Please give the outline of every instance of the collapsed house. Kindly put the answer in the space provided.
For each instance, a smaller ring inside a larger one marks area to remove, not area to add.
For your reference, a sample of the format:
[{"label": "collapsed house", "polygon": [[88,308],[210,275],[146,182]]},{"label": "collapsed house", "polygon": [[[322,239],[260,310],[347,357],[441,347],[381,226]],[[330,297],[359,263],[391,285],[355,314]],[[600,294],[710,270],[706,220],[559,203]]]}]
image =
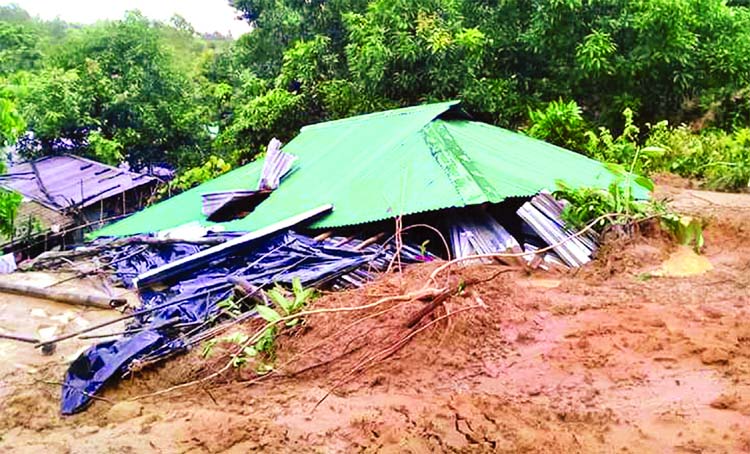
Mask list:
[{"label": "collapsed house", "polygon": [[16,234],[14,238],[6,238],[2,247],[6,253],[24,249],[29,256],[57,245],[71,245],[82,241],[84,232],[99,228],[109,221],[120,218],[142,207],[153,191],[158,180],[152,177],[135,173],[72,155],[46,157],[14,165],[4,175],[0,175],[0,187],[20,193],[23,197],[16,219]]},{"label": "collapsed house", "polygon": [[[455,101],[382,112],[308,126],[282,149],[273,141],[265,158],[251,163],[94,232],[91,244],[67,255],[66,259],[99,255],[122,284],[138,288],[142,303],[124,335],[92,347],[70,366],[63,389],[62,410],[67,414],[82,410],[107,381],[190,348],[220,331],[223,322],[221,304],[239,288],[253,301],[263,303],[262,291],[270,285],[300,279],[305,286],[356,287],[396,264],[512,251],[516,260],[528,267],[563,268],[579,266],[590,260],[596,248],[596,237],[587,234],[572,239],[559,216],[564,206],[544,190],[553,189],[559,179],[569,186],[606,188],[617,180],[602,163],[520,134],[472,120]],[[51,266],[60,255],[41,256],[36,265]],[[408,226],[416,223],[431,226],[419,237]],[[648,197],[644,188],[632,188],[637,197]],[[250,304],[240,319],[255,315]]]}]

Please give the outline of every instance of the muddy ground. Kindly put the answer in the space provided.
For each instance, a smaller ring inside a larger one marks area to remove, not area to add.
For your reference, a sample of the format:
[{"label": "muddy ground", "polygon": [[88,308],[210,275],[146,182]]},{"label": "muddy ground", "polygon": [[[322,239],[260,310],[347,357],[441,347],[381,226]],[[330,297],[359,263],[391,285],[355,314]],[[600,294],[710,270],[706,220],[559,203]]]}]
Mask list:
[{"label": "muddy ground", "polygon": [[[43,359],[28,346],[17,347],[14,354],[32,364],[17,368],[4,359],[0,396],[0,452],[58,453],[193,452],[584,452],[664,452],[737,453],[750,451],[750,196],[719,194],[670,187],[659,190],[676,207],[708,216],[704,261],[673,245],[659,231],[646,229],[636,240],[614,240],[594,264],[569,275],[503,273],[484,283],[471,283],[495,276],[498,266],[476,265],[440,277],[438,284],[466,287],[435,313],[439,317],[472,306],[429,326],[390,356],[355,374],[356,366],[388,348],[409,332],[403,322],[425,303],[386,303],[366,311],[309,316],[305,326],[279,340],[277,370],[261,382],[252,382],[250,368],[160,396],[130,399],[200,378],[222,368],[228,359],[221,348],[205,360],[197,350],[154,370],[146,370],[110,389],[83,414],[64,418],[58,415],[59,387],[49,383],[60,380],[65,367],[63,354]],[[419,289],[437,265],[427,264],[387,277],[360,290],[326,295],[316,301],[314,308],[341,308],[371,303],[382,297]],[[664,277],[665,272],[703,273],[685,277]],[[255,325],[241,328],[251,333]]]}]

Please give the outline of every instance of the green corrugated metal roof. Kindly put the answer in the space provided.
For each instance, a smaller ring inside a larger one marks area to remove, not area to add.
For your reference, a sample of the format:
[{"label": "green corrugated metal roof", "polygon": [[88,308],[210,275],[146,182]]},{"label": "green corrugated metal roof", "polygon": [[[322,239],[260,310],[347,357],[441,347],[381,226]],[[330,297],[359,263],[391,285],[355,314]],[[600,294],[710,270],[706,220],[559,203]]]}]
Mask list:
[{"label": "green corrugated metal roof", "polygon": [[[496,203],[508,197],[532,195],[545,188],[554,188],[558,178],[574,185],[608,187],[614,176],[600,163],[570,151],[497,127],[444,114],[458,106],[455,101],[377,113],[304,127],[296,138],[284,147],[284,151],[298,155],[297,168],[284,179],[279,189],[245,218],[222,223],[227,231],[253,231],[326,203],[334,204],[334,211],[311,225],[317,228],[330,228],[375,221],[406,214],[491,202]],[[203,225],[214,225],[201,214],[201,194],[214,191],[256,188],[263,162],[253,162],[96,232],[94,236],[120,236],[158,231],[196,221]],[[644,190],[639,189],[642,197],[648,196]]]}]

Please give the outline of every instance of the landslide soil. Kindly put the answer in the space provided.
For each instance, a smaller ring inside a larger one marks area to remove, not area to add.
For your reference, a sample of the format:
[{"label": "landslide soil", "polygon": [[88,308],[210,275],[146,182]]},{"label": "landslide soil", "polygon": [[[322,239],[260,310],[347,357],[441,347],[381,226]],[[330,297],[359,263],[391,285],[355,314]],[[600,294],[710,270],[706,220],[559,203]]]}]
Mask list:
[{"label": "landslide soil", "polygon": [[[159,396],[132,401],[127,399],[198,379],[220,369],[228,359],[221,347],[207,360],[197,350],[151,370],[145,370],[111,388],[84,413],[70,417],[58,416],[59,387],[48,383],[60,380],[66,366],[57,363],[3,376],[0,409],[0,452],[59,453],[98,452],[414,452],[646,452],[750,453],[750,197],[662,187],[674,206],[708,217],[704,255],[714,269],[691,277],[655,277],[665,261],[678,250],[658,229],[646,229],[632,239],[614,239],[604,248],[599,259],[578,272],[563,275],[511,272],[466,287],[431,316],[475,306],[427,327],[391,356],[354,375],[355,364],[389,346],[407,332],[403,322],[425,303],[386,304],[366,312],[332,313],[307,317],[305,326],[279,339],[277,373],[254,383],[248,370],[226,374],[220,378]],[[383,278],[359,290],[327,294],[315,301],[315,309],[356,306],[421,288],[436,264],[425,264]],[[440,282],[454,286],[495,276],[497,265],[473,265],[442,276]],[[252,324],[240,328],[248,333],[258,326]],[[351,325],[366,314],[372,317]],[[374,312],[391,308],[377,317]]]}]

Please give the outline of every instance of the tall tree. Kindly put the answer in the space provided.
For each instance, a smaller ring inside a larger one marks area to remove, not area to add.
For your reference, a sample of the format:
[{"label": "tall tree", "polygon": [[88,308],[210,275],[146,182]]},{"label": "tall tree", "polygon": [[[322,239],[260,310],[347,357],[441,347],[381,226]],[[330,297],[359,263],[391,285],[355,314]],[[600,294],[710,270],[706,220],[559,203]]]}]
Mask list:
[{"label": "tall tree", "polygon": [[98,147],[90,146],[89,136],[95,132],[99,145],[102,139],[114,142],[114,146],[134,168],[141,168],[160,162],[190,165],[200,160],[202,146],[206,143],[207,135],[201,112],[194,103],[195,87],[189,78],[178,71],[157,27],[137,12],[131,12],[122,20],[84,28],[70,35],[50,58],[51,67],[36,75],[24,103],[26,116],[32,135],[22,142],[21,151],[29,155],[54,153],[68,149],[87,150],[95,156]]}]

